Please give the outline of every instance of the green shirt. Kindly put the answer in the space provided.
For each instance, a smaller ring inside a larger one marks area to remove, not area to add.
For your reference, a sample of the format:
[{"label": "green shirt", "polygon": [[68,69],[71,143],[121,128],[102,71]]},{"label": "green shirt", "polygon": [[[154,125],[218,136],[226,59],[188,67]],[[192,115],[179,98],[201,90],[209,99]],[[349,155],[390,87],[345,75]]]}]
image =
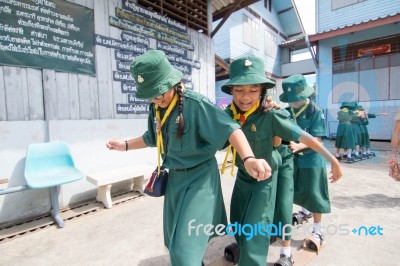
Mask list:
[{"label": "green shirt", "polygon": [[[271,167],[272,171],[277,171],[277,161],[272,159],[272,155],[274,150],[273,145],[273,137],[277,136],[287,141],[295,140],[294,141],[299,139],[302,132],[300,128],[293,123],[285,110],[276,110],[274,109],[267,112],[255,112],[248,117],[242,129],[251,147],[256,158],[261,159],[265,159]],[[235,165],[240,169],[246,172],[244,167],[241,163],[241,159],[237,157]],[[234,117],[229,105],[225,110],[231,117]]]},{"label": "green shirt", "polygon": [[[178,116],[178,102],[168,118],[162,128],[164,147],[166,154],[162,155],[163,159],[163,164],[166,168],[173,169],[184,169],[196,166],[215,156],[216,151],[223,148],[232,132],[240,127],[222,110],[208,100],[205,96],[190,90],[186,90],[183,99],[183,115],[185,124],[182,137],[178,139],[177,134],[179,124],[175,123]],[[148,129],[143,135],[143,139],[147,146],[156,147],[156,124],[154,123],[156,114],[155,105],[151,103],[148,121]],[[163,108],[161,111],[161,119],[167,109]]]}]

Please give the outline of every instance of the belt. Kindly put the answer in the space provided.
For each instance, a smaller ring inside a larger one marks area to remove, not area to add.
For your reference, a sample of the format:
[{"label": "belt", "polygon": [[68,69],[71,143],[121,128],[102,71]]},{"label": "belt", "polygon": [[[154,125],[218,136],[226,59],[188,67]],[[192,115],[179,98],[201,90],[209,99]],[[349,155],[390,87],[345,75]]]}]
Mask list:
[{"label": "belt", "polygon": [[179,169],[170,169],[170,170],[178,172],[187,171],[193,170],[194,169],[204,164],[210,160],[207,160],[199,164],[189,168]]}]

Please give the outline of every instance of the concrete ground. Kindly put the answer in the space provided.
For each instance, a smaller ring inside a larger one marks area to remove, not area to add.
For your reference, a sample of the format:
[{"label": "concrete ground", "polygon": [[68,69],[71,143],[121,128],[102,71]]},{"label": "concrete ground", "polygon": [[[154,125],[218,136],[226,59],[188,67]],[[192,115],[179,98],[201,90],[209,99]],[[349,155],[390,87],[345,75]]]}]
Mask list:
[{"label": "concrete ground", "polygon": [[[93,203],[62,213],[63,218],[67,219],[65,227],[61,229],[57,228],[48,217],[13,227],[13,230],[24,227],[23,235],[5,237],[12,229],[0,230],[0,265],[27,265],[31,266],[62,265],[136,265],[144,266],[160,265],[169,265],[168,251],[163,247],[162,220],[162,210],[163,198],[137,197],[134,193],[114,198],[115,206],[110,209],[104,209],[100,203]],[[292,246],[296,265],[399,265],[400,258],[399,251],[400,227],[399,217],[400,211],[400,182],[393,181],[388,175],[387,161],[390,156],[390,146],[388,142],[372,142],[372,149],[378,156],[351,164],[342,163],[344,176],[339,183],[329,185],[332,204],[332,213],[323,216],[323,225],[325,229],[326,243],[319,256],[300,248],[306,227],[312,224],[312,220],[294,232]],[[204,262],[211,266],[232,265],[223,259],[223,248],[233,240],[230,236],[214,238],[209,244]],[[229,201],[235,179],[228,174],[221,176],[226,205],[229,210]],[[280,244],[278,240],[269,249],[268,265],[272,265],[279,256]],[[333,141],[325,140],[325,146],[332,150]],[[217,153],[218,159],[223,158],[224,153]],[[300,208],[295,206],[295,211]]]}]

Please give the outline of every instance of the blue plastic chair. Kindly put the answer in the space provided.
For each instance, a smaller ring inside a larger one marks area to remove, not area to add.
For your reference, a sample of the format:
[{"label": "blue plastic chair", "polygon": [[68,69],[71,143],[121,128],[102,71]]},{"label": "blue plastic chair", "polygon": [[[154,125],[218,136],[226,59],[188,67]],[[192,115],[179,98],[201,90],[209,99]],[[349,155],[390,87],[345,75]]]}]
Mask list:
[{"label": "blue plastic chair", "polygon": [[75,166],[68,144],[65,142],[50,142],[48,143],[39,143],[31,144],[28,146],[25,164],[25,177],[28,187],[34,189],[50,188],[51,196],[51,215],[59,226],[60,227],[64,227],[64,222],[61,217],[59,206],[59,199],[60,185],[80,180],[85,176],[75,167]]}]

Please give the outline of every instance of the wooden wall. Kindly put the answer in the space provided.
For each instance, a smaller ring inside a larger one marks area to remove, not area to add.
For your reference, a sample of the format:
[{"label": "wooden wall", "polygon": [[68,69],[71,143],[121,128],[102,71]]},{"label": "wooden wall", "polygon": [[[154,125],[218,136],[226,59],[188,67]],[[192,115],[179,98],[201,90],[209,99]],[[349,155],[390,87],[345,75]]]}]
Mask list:
[{"label": "wooden wall", "polygon": [[[0,121],[62,120],[122,119],[127,118],[143,118],[143,115],[127,114],[116,114],[116,103],[127,103],[127,95],[122,93],[119,81],[114,81],[112,75],[116,68],[116,64],[114,56],[114,49],[102,46],[95,45],[94,50],[96,61],[96,76],[61,72],[47,69],[38,69],[0,65]],[[188,58],[199,61],[201,65],[200,69],[193,68],[192,77],[193,89],[207,96],[213,101],[215,97],[215,79],[214,48],[212,40],[205,35],[189,29],[189,34],[191,38],[191,42],[194,46],[194,51],[189,51]],[[72,2],[94,9],[95,33],[115,39],[120,39],[121,29],[109,25],[109,16],[115,16],[115,7],[122,7],[122,0],[73,0]],[[150,39],[150,48],[156,48],[156,40]]]}]

